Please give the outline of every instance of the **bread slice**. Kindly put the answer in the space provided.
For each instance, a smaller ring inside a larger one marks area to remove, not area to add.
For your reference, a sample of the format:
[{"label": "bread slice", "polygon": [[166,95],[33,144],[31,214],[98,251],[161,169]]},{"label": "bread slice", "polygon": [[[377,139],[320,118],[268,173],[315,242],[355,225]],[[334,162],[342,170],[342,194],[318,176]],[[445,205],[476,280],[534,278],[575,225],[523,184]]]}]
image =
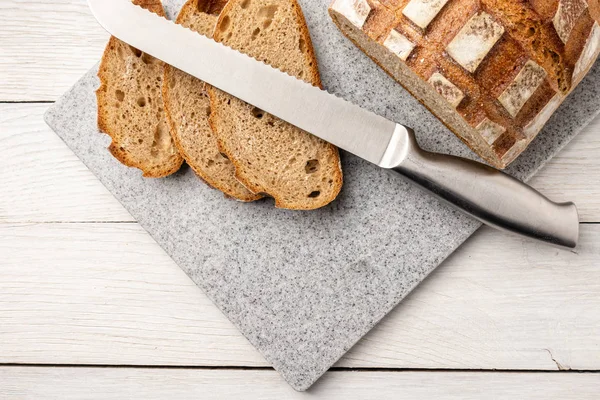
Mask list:
[{"label": "bread slice", "polygon": [[333,0],[329,10],[334,22],[344,34],[410,92],[485,160],[496,167],[504,168],[526,149],[555,111],[590,69],[600,52],[600,6],[598,0],[549,0],[527,1],[485,0]]},{"label": "bread slice", "polygon": [[[342,172],[337,148],[269,114],[210,86],[208,90],[211,100],[211,125],[218,138],[220,150],[234,163],[237,179],[255,193],[265,193],[273,197],[278,208],[308,210],[323,207],[336,198],[342,186]],[[267,63],[316,86],[321,86],[318,69],[309,33],[300,7],[295,0],[230,0],[219,16],[214,36],[216,40]]]},{"label": "bread slice", "polygon": [[[211,130],[208,119],[210,112],[210,101],[203,82],[192,76],[166,64],[164,77],[163,92],[166,112],[176,146],[183,157],[200,178],[213,187],[223,191],[226,195],[242,201],[254,201],[263,197],[258,194],[254,194],[242,185],[234,176],[235,170],[233,164],[221,154],[218,148],[216,135]],[[189,0],[181,9],[176,22],[205,36],[211,37],[219,14],[227,0]]]},{"label": "bread slice", "polygon": [[[178,171],[183,163],[183,159],[175,147],[165,115],[162,94],[162,82],[164,71],[164,63],[144,53],[111,36],[103,56],[98,74],[101,84],[96,93],[98,106],[98,127],[113,139],[108,151],[124,165],[142,170],[144,177],[158,178],[170,175]],[[160,0],[133,0],[134,3],[164,17],[164,12]]]}]

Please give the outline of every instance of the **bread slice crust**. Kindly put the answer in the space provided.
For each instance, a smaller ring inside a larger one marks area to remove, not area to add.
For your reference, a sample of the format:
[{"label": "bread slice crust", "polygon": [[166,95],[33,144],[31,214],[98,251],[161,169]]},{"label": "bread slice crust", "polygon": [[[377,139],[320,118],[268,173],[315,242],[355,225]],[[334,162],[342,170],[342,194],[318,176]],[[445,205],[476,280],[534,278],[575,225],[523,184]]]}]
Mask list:
[{"label": "bread slice crust", "polygon": [[[343,178],[338,148],[217,89],[209,86],[208,91],[211,101],[211,125],[218,138],[219,149],[234,163],[237,179],[254,193],[264,193],[274,198],[276,207],[297,210],[310,210],[320,208],[335,200],[341,190]],[[230,0],[221,13],[215,28],[214,39],[319,87],[321,86],[317,63],[308,29],[300,7],[295,0]],[[281,39],[284,34],[286,38],[298,38],[293,47],[287,39]],[[252,32],[245,36],[244,29]],[[283,20],[288,26],[282,28]]]},{"label": "bread slice crust", "polygon": [[[216,137],[213,132],[208,121],[210,112],[210,100],[205,89],[205,83],[167,64],[164,71],[163,95],[166,114],[176,146],[188,164],[202,180],[210,186],[221,191],[227,196],[241,201],[248,202],[262,199],[262,195],[253,193],[243,186],[235,177],[235,169],[232,163],[220,153]],[[184,4],[175,22],[210,38],[217,21],[217,17],[226,2],[225,0],[189,0]]]},{"label": "bread slice crust", "polygon": [[[98,128],[111,137],[112,141],[108,149],[113,156],[126,166],[141,169],[145,178],[162,178],[177,172],[181,167],[183,160],[173,142],[165,114],[162,96],[162,82],[164,70],[164,63],[130,46],[114,37],[111,37],[104,52],[98,74],[100,85],[96,92],[98,107]],[[134,0],[133,3],[161,16],[165,16],[161,2],[157,0]]]}]

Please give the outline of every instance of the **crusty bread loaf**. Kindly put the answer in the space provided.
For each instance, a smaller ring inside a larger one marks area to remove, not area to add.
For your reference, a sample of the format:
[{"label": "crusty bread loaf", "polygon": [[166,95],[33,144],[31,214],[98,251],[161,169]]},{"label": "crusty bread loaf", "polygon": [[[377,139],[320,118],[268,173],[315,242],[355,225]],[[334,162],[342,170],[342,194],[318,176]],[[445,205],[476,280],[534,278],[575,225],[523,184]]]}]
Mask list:
[{"label": "crusty bread loaf", "polygon": [[[100,130],[113,138],[109,149],[113,156],[125,165],[142,170],[144,177],[160,178],[178,172],[184,160],[179,154],[173,142],[165,116],[162,95],[162,82],[164,70],[164,63],[144,53],[113,37],[111,37],[103,55],[98,74],[101,84],[96,93],[98,106],[98,125]],[[133,2],[159,15],[165,16],[160,0],[134,0]]]},{"label": "crusty bread loaf", "polygon": [[505,168],[527,147],[565,98],[587,73],[600,53],[600,3],[595,0],[334,0],[330,7],[330,15],[342,32],[418,99],[485,160],[499,168]]},{"label": "crusty bread loaf", "polygon": [[[292,209],[315,209],[326,205],[336,198],[342,186],[342,173],[338,151],[335,147],[293,126],[214,88],[209,87],[212,113],[210,119],[213,130],[217,135],[220,149],[235,165],[237,178],[254,193],[266,193],[275,199],[277,207]],[[230,0],[222,11],[215,30],[214,39],[320,87],[320,79],[310,37],[300,7],[295,0]]]},{"label": "crusty bread loaf", "polygon": [[[242,185],[234,176],[235,172],[233,164],[219,152],[216,135],[211,130],[208,119],[210,112],[210,102],[204,82],[166,64],[163,94],[167,116],[176,146],[186,161],[196,173],[200,177],[211,186],[222,191],[227,195],[242,201],[253,201],[263,197],[258,194],[254,194]],[[218,15],[227,1],[223,0],[189,0],[181,9],[176,22],[203,35],[211,37],[216,24]]]}]

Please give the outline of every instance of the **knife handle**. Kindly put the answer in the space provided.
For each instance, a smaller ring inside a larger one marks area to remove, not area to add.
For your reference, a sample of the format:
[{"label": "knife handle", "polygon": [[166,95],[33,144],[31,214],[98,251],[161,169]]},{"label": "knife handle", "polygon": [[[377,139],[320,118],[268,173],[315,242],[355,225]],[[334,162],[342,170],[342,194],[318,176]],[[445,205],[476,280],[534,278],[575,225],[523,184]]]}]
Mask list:
[{"label": "knife handle", "polygon": [[484,164],[458,157],[427,152],[420,148],[412,131],[408,130],[409,143],[405,149],[404,158],[391,169],[469,215],[492,227],[565,248],[576,248],[579,234],[579,222],[577,209],[574,203],[555,203],[524,183],[502,172]]}]

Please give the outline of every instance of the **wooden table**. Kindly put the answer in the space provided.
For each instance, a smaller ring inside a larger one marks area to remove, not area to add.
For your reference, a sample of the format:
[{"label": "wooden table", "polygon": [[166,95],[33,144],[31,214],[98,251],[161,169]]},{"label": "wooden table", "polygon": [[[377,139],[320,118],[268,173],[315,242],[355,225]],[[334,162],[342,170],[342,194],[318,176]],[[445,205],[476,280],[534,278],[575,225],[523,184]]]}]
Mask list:
[{"label": "wooden table", "polygon": [[600,399],[600,129],[600,118],[584,131],[532,181],[534,186],[555,200],[576,200],[581,210],[581,246],[574,252],[559,250],[505,235],[484,227],[307,393],[295,393],[268,365],[259,354],[43,122],[43,111],[99,59],[108,35],[95,23],[82,0],[4,0],[0,1],[0,305],[0,399],[175,398],[204,399],[252,398],[261,399],[308,398],[479,399],[500,398],[537,399]]}]

